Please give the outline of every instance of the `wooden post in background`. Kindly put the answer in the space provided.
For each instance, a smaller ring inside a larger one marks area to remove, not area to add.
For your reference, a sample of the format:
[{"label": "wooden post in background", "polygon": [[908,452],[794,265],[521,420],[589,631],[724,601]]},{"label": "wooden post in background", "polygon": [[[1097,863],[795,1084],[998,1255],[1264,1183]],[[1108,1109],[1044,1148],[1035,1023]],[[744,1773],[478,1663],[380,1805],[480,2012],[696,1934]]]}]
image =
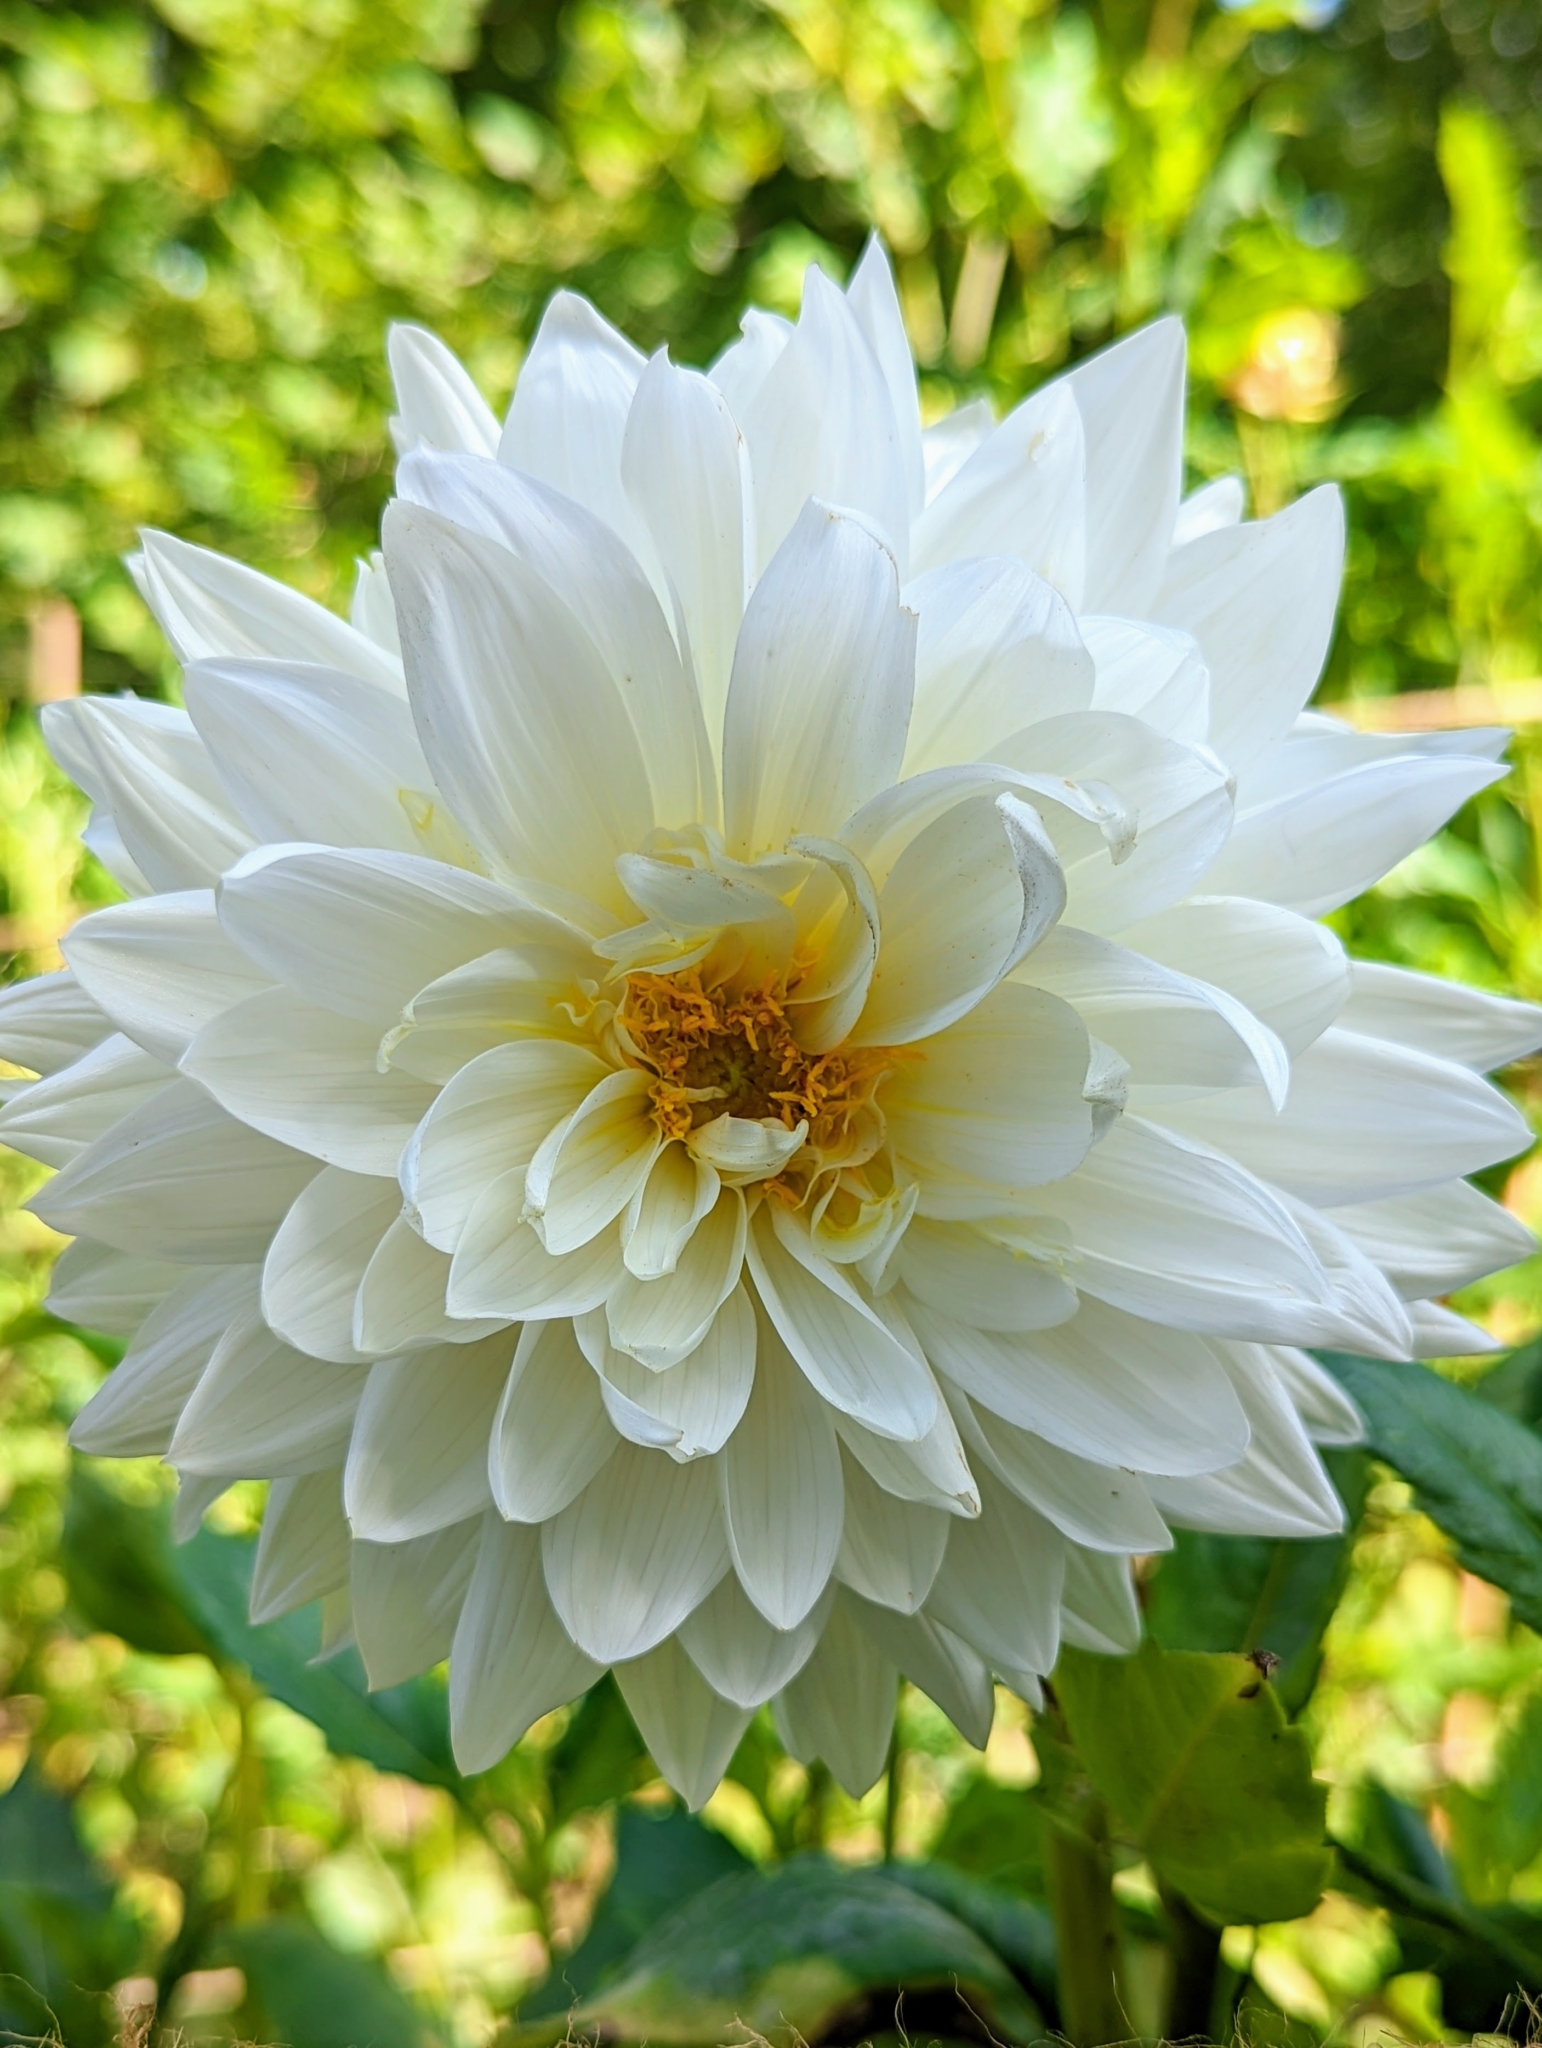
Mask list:
[{"label": "wooden post in background", "polygon": [[81,626],[78,613],[68,599],[58,594],[40,598],[29,611],[28,701],[35,706],[78,696],[81,690],[82,664]]}]

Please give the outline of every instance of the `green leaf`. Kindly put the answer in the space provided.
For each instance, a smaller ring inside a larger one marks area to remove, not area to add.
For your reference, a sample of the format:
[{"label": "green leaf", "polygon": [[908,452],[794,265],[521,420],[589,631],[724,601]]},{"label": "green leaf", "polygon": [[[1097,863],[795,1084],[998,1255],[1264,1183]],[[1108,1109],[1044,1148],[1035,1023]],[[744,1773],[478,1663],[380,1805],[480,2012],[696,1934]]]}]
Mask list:
[{"label": "green leaf", "polygon": [[1537,1339],[1516,1350],[1498,1367],[1484,1376],[1474,1389],[1482,1399],[1500,1408],[1530,1428],[1542,1427],[1542,1339]]},{"label": "green leaf", "polygon": [[430,1677],[370,1695],[359,1658],[352,1650],[317,1664],[315,1616],[303,1611],[257,1628],[248,1620],[248,1594],[255,1544],[203,1528],[186,1545],[172,1543],[169,1508],[131,1505],[78,1463],[72,1475],[61,1555],[75,1608],[90,1623],[151,1654],[202,1653],[217,1662],[243,1666],[266,1691],[317,1725],[335,1752],[359,1757],[381,1769],[455,1789],[461,1784],[450,1757],[444,1688]]},{"label": "green leaf", "polygon": [[133,1946],[128,1927],[113,1914],[113,1893],[80,1844],[69,1804],[29,1767],[0,1802],[0,2036],[38,2039],[55,2027],[72,2048],[87,2048],[112,2036],[104,1998],[112,1982],[129,1966]]},{"label": "green leaf", "polygon": [[564,2012],[616,1975],[642,1935],[662,1917],[722,1877],[749,1869],[747,1861],[728,1839],[684,1811],[654,1813],[623,1804],[617,1815],[615,1872],[581,1943],[520,2008],[524,2020]]},{"label": "green leaf", "polygon": [[612,1676],[607,1673],[584,1695],[547,1760],[547,1782],[552,1808],[552,1826],[559,1826],[578,1813],[623,1796],[654,1773],[645,1748]]},{"label": "green leaf", "polygon": [[1194,1531],[1178,1531],[1174,1549],[1162,1557],[1150,1589],[1146,1615],[1149,1632],[1165,1649],[1214,1652],[1268,1651],[1281,1660],[1271,1684],[1290,1716],[1300,1713],[1315,1686],[1323,1635],[1348,1577],[1353,1531],[1364,1503],[1368,1462],[1363,1452],[1329,1453],[1326,1462],[1345,1506],[1348,1526],[1342,1535],[1305,1540],[1229,1537]]},{"label": "green leaf", "polygon": [[801,1855],[765,1872],[751,1870],[721,1879],[657,1922],[633,1951],[622,1974],[569,2014],[514,2029],[513,2048],[532,2048],[593,2030],[620,2041],[648,2041],[660,2048],[708,2048],[750,2030],[779,2048],[819,2038],[833,2016],[870,2002],[879,2026],[892,2026],[894,1999],[900,1990],[958,1995],[1002,2037],[1032,2040],[1041,2030],[1040,2020],[1000,1956],[955,1916],[880,1871],[841,1867],[818,1855]]},{"label": "green leaf", "polygon": [[1463,1566],[1509,1593],[1515,1615],[1533,1628],[1542,1628],[1542,1437],[1495,1405],[1422,1366],[1325,1353],[1324,1361],[1359,1405],[1366,1419],[1369,1448],[1411,1484],[1419,1505],[1449,1537]]},{"label": "green leaf", "polygon": [[436,2048],[437,2037],[427,2021],[375,1962],[335,1951],[306,1921],[278,1918],[228,1929],[221,1938],[218,1954],[239,1965],[267,2023],[263,2038],[284,2042],[287,2048]]},{"label": "green leaf", "polygon": [[997,1783],[982,1774],[972,1778],[949,1811],[942,1831],[931,1850],[931,1858],[1001,1886],[1040,1897],[1044,1892],[1042,1824],[1039,1809],[1027,1793]]},{"label": "green leaf", "polygon": [[[1009,1966],[1043,2009],[1045,2019],[1052,2027],[1059,2021],[1054,1924],[1048,1908],[1002,1885],[984,1880],[941,1860],[922,1863],[891,1863],[884,1866],[884,1875],[938,1904],[981,1937]],[[1011,1795],[1026,1804],[1023,1793]]]},{"label": "green leaf", "polygon": [[1066,1649],[1057,1668],[1055,1685],[1078,1755],[1124,1829],[1159,1874],[1204,1913],[1223,1923],[1256,1923],[1294,1918],[1309,1912],[1320,1897],[1329,1862],[1323,1842],[1326,1791],[1313,1781],[1305,1733],[1287,1724],[1278,1698],[1245,1656],[1167,1652],[1149,1638],[1132,1658],[1103,1657]]}]

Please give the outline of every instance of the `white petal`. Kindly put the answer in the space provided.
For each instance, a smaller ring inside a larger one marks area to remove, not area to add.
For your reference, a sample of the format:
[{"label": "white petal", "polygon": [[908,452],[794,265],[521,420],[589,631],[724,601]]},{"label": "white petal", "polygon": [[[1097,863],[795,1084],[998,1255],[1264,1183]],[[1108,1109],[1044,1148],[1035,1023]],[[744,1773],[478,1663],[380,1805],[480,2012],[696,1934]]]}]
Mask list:
[{"label": "white petal", "polygon": [[506,1330],[473,1345],[439,1347],[375,1365],[369,1374],[354,1426],[344,1478],[344,1504],[356,1538],[392,1543],[426,1535],[479,1512],[489,1504],[489,1438],[510,1371],[514,1335]]},{"label": "white petal", "polygon": [[401,465],[397,482],[401,495],[508,549],[530,568],[583,625],[625,706],[649,776],[656,821],[669,827],[716,821],[715,779],[702,712],[687,661],[683,660],[648,576],[610,526],[560,491],[506,467],[469,458],[414,455]]},{"label": "white petal", "polygon": [[963,403],[922,431],[922,445],[926,476],[926,502],[935,498],[995,427],[995,415],[988,400],[976,399]]},{"label": "white petal", "polygon": [[374,1357],[426,1343],[470,1343],[499,1327],[498,1319],[451,1319],[446,1310],[446,1297],[451,1265],[449,1256],[425,1242],[403,1216],[397,1216],[382,1236],[363,1273],[352,1308],[351,1339],[358,1352]]},{"label": "white petal", "polygon": [[578,1319],[580,1341],[603,1382],[601,1391],[607,1413],[618,1432],[633,1442],[664,1448],[674,1457],[686,1459],[720,1451],[738,1426],[750,1397],[756,1362],[755,1316],[747,1292],[740,1286],[724,1303],[701,1341],[684,1360],[663,1371],[653,1370],[613,1347],[601,1311]]},{"label": "white petal", "polygon": [[269,1330],[253,1309],[231,1321],[182,1414],[168,1454],[170,1462],[193,1473],[247,1477],[286,1477],[316,1471],[341,1462],[369,1369],[322,1362],[293,1350]]},{"label": "white petal", "polygon": [[578,1346],[570,1321],[528,1324],[522,1332],[491,1432],[488,1466],[496,1506],[505,1519],[534,1523],[545,1521],[577,1499],[617,1447],[617,1437],[605,1414],[595,1377]]},{"label": "white petal", "polygon": [[769,1201],[756,1213],[747,1243],[747,1256],[759,1297],[781,1338],[816,1392],[833,1406],[880,1435],[913,1442],[924,1436],[936,1419],[937,1392],[922,1358],[893,1333],[840,1269],[813,1250],[804,1222]]},{"label": "white petal", "polygon": [[832,1419],[841,1442],[879,1487],[900,1499],[938,1508],[947,1514],[971,1516],[979,1514],[978,1492],[956,1428],[945,1402],[939,1400],[936,1418],[926,1436],[911,1444],[876,1435],[837,1410]]},{"label": "white petal", "polygon": [[354,1304],[359,1285],[382,1239],[400,1214],[400,1191],[393,1182],[328,1166],[302,1191],[275,1235],[262,1271],[262,1314],[272,1329],[296,1348],[338,1363],[360,1363],[361,1355],[353,1342]]},{"label": "white petal", "polygon": [[775,1119],[741,1119],[725,1113],[692,1130],[686,1141],[690,1155],[699,1167],[713,1171],[731,1186],[776,1176],[804,1144],[808,1132],[805,1122],[790,1130]]},{"label": "white petal", "polygon": [[577,894],[595,904],[616,907],[615,856],[639,845],[654,823],[648,776],[623,699],[595,643],[576,616],[535,569],[502,547],[400,498],[387,507],[383,530],[387,563],[397,601],[410,696],[423,749],[457,820],[496,869]]},{"label": "white petal", "polygon": [[639,1281],[658,1280],[673,1272],[692,1233],[717,1202],[720,1184],[716,1171],[678,1145],[669,1144],[659,1153],[646,1182],[632,1200],[622,1224],[623,1255],[629,1273]]},{"label": "white petal", "polygon": [[1202,981],[1224,989],[1273,1030],[1292,1055],[1302,1052],[1338,1017],[1350,988],[1350,964],[1337,937],[1322,925],[1277,906],[1235,897],[1193,897],[1124,930],[1123,944]]},{"label": "white petal", "polygon": [[404,1006],[400,1022],[383,1038],[379,1057],[392,1066],[425,1080],[446,1084],[479,1055],[511,1040],[576,1036],[559,1005],[573,998],[576,961],[574,951],[543,944],[497,948],[433,980]]},{"label": "white petal", "polygon": [[848,304],[883,373],[896,426],[912,516],[925,504],[926,484],[916,372],[891,265],[877,233],[871,234],[845,292]]},{"label": "white petal", "polygon": [[794,324],[782,316],[751,307],[740,319],[741,339],[728,345],[709,367],[712,380],[724,394],[736,418],[742,421],[751,399],[792,336]]},{"label": "white petal", "polygon": [[894,558],[858,520],[816,500],[805,506],[749,600],[734,659],[724,732],[724,813],[729,852],[741,857],[781,850],[792,833],[832,836],[861,803],[895,779],[902,758],[913,684],[915,619],[901,604]]},{"label": "white petal", "polygon": [[959,1635],[991,1663],[1038,1672],[1051,1671],[1057,1653],[1065,1545],[1058,1531],[986,1471],[979,1473],[983,1511],[976,1521],[955,1520],[950,1526],[947,1550],[926,1605],[926,1615]]},{"label": "white petal", "polygon": [[[618,1218],[641,1189],[664,1142],[651,1112],[652,1075],[629,1067],[612,1073],[595,1085],[571,1117],[556,1147],[539,1205],[539,1233],[549,1253],[559,1255],[580,1249]],[[538,1208],[533,1176],[527,1189],[533,1213]]]},{"label": "white petal", "polygon": [[912,581],[905,589],[905,602],[918,612],[915,701],[905,759],[907,771],[990,756],[992,744],[1045,717],[1086,708],[1093,698],[1094,666],[1069,608],[1056,589],[1011,556],[954,561]]},{"label": "white petal", "polygon": [[1537,1245],[1531,1231],[1515,1217],[1465,1182],[1457,1181],[1416,1193],[1334,1209],[1332,1222],[1380,1266],[1401,1294],[1410,1299],[1449,1293],[1532,1255]]},{"label": "white petal", "polygon": [[53,1267],[45,1306],[59,1319],[93,1330],[128,1336],[139,1330],[145,1319],[187,1274],[186,1266],[127,1254],[85,1238],[78,1238],[64,1248]]},{"label": "white petal", "polygon": [[667,1639],[643,1657],[617,1666],[615,1678],[655,1763],[692,1812],[700,1809],[717,1787],[750,1720],[752,1711],[731,1704],[713,1691],[675,1640]]},{"label": "white petal", "polygon": [[1212,676],[1211,743],[1235,773],[1286,732],[1313,692],[1328,649],[1337,602],[1344,547],[1344,515],[1338,489],[1325,485],[1268,520],[1213,531],[1176,550],[1169,559],[1161,593],[1153,609],[1156,620],[1191,632],[1200,644]]},{"label": "white petal", "polygon": [[268,1492],[252,1575],[249,1608],[252,1623],[263,1625],[348,1584],[353,1543],[341,1503],[340,1473],[335,1466],[319,1472],[274,1481]]},{"label": "white petal", "polygon": [[972,1448],[1007,1486],[1078,1545],[1127,1554],[1149,1554],[1169,1550],[1173,1541],[1141,1479],[1127,1469],[1089,1461],[1002,1420],[983,1406],[978,1412],[964,1402],[959,1409]]},{"label": "white petal", "polygon": [[250,1310],[255,1297],[255,1275],[249,1267],[220,1272],[199,1271],[184,1278],[150,1314],[123,1358],[75,1418],[69,1434],[72,1447],[91,1456],[165,1456],[183,1409],[232,1319]]},{"label": "white petal", "polygon": [[520,372],[499,450],[500,461],[553,486],[579,502],[632,544],[639,525],[626,497],[620,467],[625,422],[645,360],[585,299],[561,290],[550,300]]},{"label": "white petal", "polygon": [[1384,964],[1358,961],[1352,965],[1352,992],[1339,1020],[1345,1029],[1375,1038],[1387,1038],[1485,1073],[1507,1065],[1542,1046],[1542,1008]]},{"label": "white petal", "polygon": [[528,944],[575,947],[575,933],[481,877],[423,857],[387,851],[309,849],[278,854],[226,876],[217,892],[221,925],[250,959],[312,1000],[383,1029],[396,1024],[405,1005],[429,983],[495,948]]},{"label": "white petal", "polygon": [[1211,1347],[1201,1338],[1119,1313],[1095,1301],[1084,1301],[1076,1318],[1058,1330],[1015,1337],[972,1330],[917,1308],[912,1315],[937,1369],[982,1407],[1059,1448],[1100,1465],[1182,1474],[1218,1469],[1240,1456],[1247,1442],[1246,1421]]},{"label": "white petal", "polygon": [[877,1780],[886,1766],[897,1696],[898,1671],[860,1621],[854,1604],[837,1598],[816,1651],[775,1701],[773,1709],[777,1730],[789,1752],[805,1764],[821,1758],[851,1797],[860,1798]]},{"label": "white petal", "polygon": [[914,1614],[924,1602],[939,1569],[946,1545],[950,1518],[935,1508],[898,1498],[874,1482],[854,1456],[843,1459],[845,1510],[840,1545],[834,1567],[835,1577],[866,1599],[905,1614]]},{"label": "white petal", "polygon": [[807,1661],[818,1641],[834,1594],[823,1599],[797,1627],[789,1631],[775,1630],[751,1603],[732,1570],[680,1626],[676,1639],[719,1696],[749,1710],[760,1706],[781,1690]]},{"label": "white petal", "polygon": [[391,422],[392,436],[401,454],[419,446],[448,450],[461,450],[487,458],[497,453],[499,424],[467,372],[449,348],[434,333],[413,324],[396,322],[388,329],[387,348],[398,410]]},{"label": "white petal", "polygon": [[577,1643],[599,1661],[609,1663],[641,1655],[672,1633],[730,1568],[715,1475],[705,1461],[679,1463],[660,1453],[621,1443],[598,1480],[542,1529],[543,1555],[548,1588],[558,1614]]},{"label": "white petal", "polygon": [[755,483],[755,518],[758,564],[763,570],[793,527],[810,497],[850,507],[868,521],[902,560],[909,538],[910,514],[907,463],[883,371],[845,297],[815,265],[809,266],[796,330],[738,415],[749,447]]},{"label": "white petal", "polygon": [[1257,1089],[1239,1090],[1169,1107],[1162,1115],[1182,1132],[1227,1152],[1252,1171],[1307,1201],[1322,1204],[1367,1202],[1416,1191],[1493,1164],[1530,1146],[1531,1132],[1517,1110],[1491,1085],[1452,1062],[1335,1027],[1296,1060],[1289,1104],[1277,1115]]},{"label": "white petal", "polygon": [[356,630],[400,661],[400,646],[393,603],[381,553],[374,549],[368,558],[358,558],[355,585],[350,604],[350,622]]},{"label": "white petal", "polygon": [[1138,1647],[1141,1636],[1141,1616],[1129,1560],[1113,1554],[1088,1551],[1073,1545],[1067,1547],[1062,1613],[1062,1638],[1078,1647],[1102,1654],[1129,1654]]},{"label": "white petal", "polygon": [[123,1251],[202,1264],[224,1265],[260,1261],[284,1212],[317,1170],[315,1161],[237,1123],[192,1082],[178,1081],[120,1122],[39,1191],[28,1206],[65,1234],[95,1236]]},{"label": "white petal", "polygon": [[1245,492],[1241,479],[1234,475],[1224,475],[1198,488],[1181,501],[1174,523],[1171,544],[1176,551],[1202,535],[1235,525],[1242,519],[1245,508]]},{"label": "white petal", "polygon": [[753,1393],[741,1424],[729,1441],[720,1466],[725,1524],[736,1573],[754,1604],[776,1629],[792,1629],[811,1611],[828,1582],[841,1541],[843,1497],[840,1451],[825,1405],[805,1380],[768,1321],[761,1322]]},{"label": "white petal", "polygon": [[994,1694],[990,1671],[984,1659],[963,1638],[925,1614],[909,1615],[859,1598],[850,1603],[865,1630],[905,1676],[939,1706],[974,1748],[983,1749],[988,1739],[994,1715]]},{"label": "white petal", "polygon": [[1087,571],[1084,603],[1089,610],[1148,611],[1162,582],[1181,489],[1185,398],[1185,339],[1182,321],[1171,317],[1152,323],[1097,354],[1063,379],[1081,411],[1086,442]]},{"label": "white petal", "polygon": [[152,1103],[174,1078],[169,1069],[122,1035],[114,1034],[57,1074],[20,1087],[0,1109],[0,1144],[46,1165],[58,1167],[79,1156],[88,1145],[105,1136],[121,1118]]},{"label": "white petal", "polygon": [[395,1685],[437,1664],[449,1654],[476,1557],[481,1525],[480,1517],[414,1542],[399,1544],[354,1543],[349,1595],[358,1643],[372,1690]]},{"label": "white petal", "polygon": [[1294,1348],[1270,1347],[1269,1358],[1275,1374],[1289,1397],[1310,1439],[1316,1444],[1353,1445],[1365,1441],[1365,1424],[1357,1407],[1335,1379],[1307,1354]]},{"label": "white petal", "polygon": [[653,1281],[639,1281],[629,1272],[606,1301],[611,1342],[653,1372],[675,1367],[697,1349],[720,1309],[738,1283],[744,1255],[746,1220],[744,1198],[736,1189],[724,1189],[712,1211],[699,1223],[671,1273]]},{"label": "white petal", "polygon": [[908,1227],[895,1258],[893,1271],[916,1299],[938,1314],[980,1329],[1018,1333],[1052,1327],[1067,1320],[1077,1312],[1077,1296],[1053,1264],[992,1240],[972,1225],[939,1223],[918,1219]]},{"label": "white petal", "polygon": [[1421,1301],[1410,1305],[1408,1313],[1413,1336],[1407,1355],[1415,1359],[1453,1358],[1494,1355],[1507,1347],[1490,1332],[1439,1303]]},{"label": "white petal", "polygon": [[257,837],[270,843],[301,841],[452,854],[463,844],[451,821],[437,819],[431,773],[420,749],[408,705],[356,676],[320,666],[227,658],[194,663],[184,674],[184,700],[230,800]]},{"label": "white petal", "polygon": [[451,1317],[514,1319],[582,1314],[603,1301],[624,1275],[617,1235],[613,1230],[603,1232],[578,1251],[558,1258],[544,1248],[531,1225],[523,1221],[526,1175],[522,1170],[502,1175],[485,1190],[473,1209],[453,1258],[446,1305]]},{"label": "white petal", "polygon": [[324,664],[365,678],[387,692],[402,695],[400,663],[355,629],[303,595],[227,557],[153,530],[142,531],[143,592],[182,664],[220,656],[272,658]]},{"label": "white petal", "polygon": [[69,969],[16,982],[0,991],[0,1058],[43,1076],[61,1070],[108,1035],[114,1024]]},{"label": "white petal", "polygon": [[921,1214],[935,1213],[945,1184],[987,1183],[1003,1189],[1023,1189],[1059,1179],[1082,1163],[1092,1142],[1092,1120],[1082,1093],[1090,1056],[1086,1031],[1068,1004],[1010,982],[997,988],[967,1016],[926,1045],[922,1059],[900,1067],[886,1079],[881,1096],[896,1152],[923,1185]]},{"label": "white petal", "polygon": [[546,1592],[538,1531],[484,1516],[474,1568],[456,1629],[450,1656],[450,1705],[452,1744],[458,1768],[469,1775],[494,1767],[543,1714],[580,1695],[602,1675],[602,1668],[577,1649],[556,1617]]},{"label": "white petal", "polygon": [[434,1090],[410,1076],[377,1068],[378,1036],[373,1027],[305,1002],[286,988],[267,988],[240,1001],[202,1028],[182,1058],[181,1069],[246,1124],[329,1163],[360,1173],[395,1177],[402,1151],[434,1099]]},{"label": "white petal", "polygon": [[49,749],[71,777],[110,815],[132,861],[157,891],[205,888],[252,847],[254,838],[229,801],[202,744],[185,713],[158,704],[93,696],[45,705],[41,720]]},{"label": "white petal", "polygon": [[401,1164],[402,1187],[415,1219],[429,1243],[449,1253],[456,1250],[476,1202],[500,1175],[526,1170],[547,1135],[576,1109],[607,1072],[602,1062],[586,1048],[552,1039],[529,1039],[493,1048],[465,1065],[441,1092],[419,1126]]},{"label": "white petal", "polygon": [[1199,745],[1207,739],[1210,714],[1210,677],[1195,639],[1175,629],[1121,618],[1083,615],[1077,622],[1082,639],[1097,668],[1092,707],[1135,716],[1165,736]]},{"label": "white petal", "polygon": [[1083,421],[1073,396],[1063,383],[1034,394],[1015,409],[974,450],[916,520],[912,536],[912,568],[916,574],[965,557],[1012,555],[1056,587],[1075,609],[1080,606],[1084,578],[1086,455]]},{"label": "white petal", "polygon": [[715,743],[721,733],[735,643],[754,572],[753,487],[744,440],[720,390],[699,372],[674,367],[662,350],[643,371],[628,417],[622,449],[622,474],[634,512],[644,521],[683,617],[707,733]]},{"label": "white petal", "polygon": [[1035,946],[1065,907],[1065,883],[1054,848],[1032,810],[1008,796],[995,799],[967,798],[918,834],[903,851],[884,885],[878,903],[882,937],[867,1001],[850,1042],[894,1046],[934,1036],[972,1011],[1012,964]]},{"label": "white petal", "polygon": [[243,956],[220,928],[212,890],[157,895],[97,910],[78,922],[61,943],[81,986],[127,1035],[163,1061],[175,1064],[196,1032],[226,1007],[266,985],[269,978]]},{"label": "white petal", "polygon": [[1326,1341],[1358,1354],[1395,1359],[1407,1359],[1412,1336],[1409,1312],[1379,1268],[1337,1227],[1335,1215],[1286,1196],[1287,1204],[1329,1279],[1339,1327]]}]

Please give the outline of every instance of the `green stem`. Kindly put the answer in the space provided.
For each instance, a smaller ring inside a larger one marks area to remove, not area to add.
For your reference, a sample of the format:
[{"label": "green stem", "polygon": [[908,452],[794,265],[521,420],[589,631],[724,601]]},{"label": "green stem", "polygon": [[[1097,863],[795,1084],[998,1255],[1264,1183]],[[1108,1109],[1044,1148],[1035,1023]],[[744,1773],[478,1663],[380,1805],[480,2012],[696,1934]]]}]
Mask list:
[{"label": "green stem", "polygon": [[901,1782],[901,1766],[904,1753],[900,1740],[897,1718],[890,1746],[886,1779],[886,1796],[882,1837],[883,1861],[887,1863],[894,1861]]},{"label": "green stem", "polygon": [[268,1878],[258,1859],[258,1837],[264,1821],[265,1790],[263,1761],[255,1739],[254,1716],[262,1695],[241,1670],[227,1667],[221,1674],[239,1713],[239,1743],[231,1790],[231,1835],[236,1868],[230,1918],[237,1925],[261,1919],[267,1910]]},{"label": "green stem", "polygon": [[1117,1982],[1117,1929],[1105,1819],[1100,1806],[1084,1808],[1085,1832],[1069,1832],[1051,1823],[1045,1830],[1045,1865],[1056,1936],[1061,2031],[1076,2048],[1102,2048],[1130,2037]]},{"label": "green stem", "polygon": [[1163,2031],[1165,2040],[1174,2042],[1212,2037],[1218,1977],[1221,1964],[1221,1930],[1200,1918],[1182,1897],[1163,1886],[1160,1893],[1170,1930],[1170,1948],[1173,1970]]}]

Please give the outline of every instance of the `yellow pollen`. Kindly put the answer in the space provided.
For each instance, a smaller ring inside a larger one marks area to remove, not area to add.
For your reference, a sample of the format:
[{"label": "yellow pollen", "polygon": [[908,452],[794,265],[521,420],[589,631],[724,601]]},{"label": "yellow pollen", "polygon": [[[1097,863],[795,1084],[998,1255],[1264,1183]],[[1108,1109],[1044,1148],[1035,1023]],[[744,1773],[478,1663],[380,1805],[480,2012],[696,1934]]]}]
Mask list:
[{"label": "yellow pollen", "polygon": [[775,1119],[791,1130],[806,1121],[814,1152],[836,1151],[845,1142],[853,1116],[870,1100],[881,1078],[904,1055],[888,1048],[844,1048],[814,1055],[798,1044],[788,1023],[783,989],[774,981],[733,994],[720,987],[703,987],[698,969],[674,975],[633,974],[617,1018],[639,1064],[658,1077],[651,1091],[653,1117],[666,1138],[684,1138],[695,1128],[725,1113],[747,1120]]}]

